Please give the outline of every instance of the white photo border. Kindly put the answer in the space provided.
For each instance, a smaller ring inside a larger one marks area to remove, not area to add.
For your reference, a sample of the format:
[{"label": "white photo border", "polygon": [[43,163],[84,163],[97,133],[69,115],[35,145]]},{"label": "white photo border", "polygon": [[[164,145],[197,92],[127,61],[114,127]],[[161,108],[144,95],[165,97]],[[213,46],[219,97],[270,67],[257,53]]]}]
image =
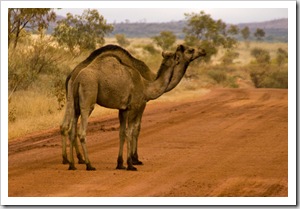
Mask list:
[{"label": "white photo border", "polygon": [[[104,1],[1,1],[1,100],[1,205],[100,205],[132,205],[296,205],[296,85],[296,12],[296,1],[200,1]],[[199,8],[199,10],[206,8],[288,8],[288,52],[289,56],[288,61],[288,197],[261,197],[257,198],[247,197],[226,198],[222,197],[179,197],[174,198],[166,197],[148,197],[144,198],[126,197],[111,198],[103,197],[84,197],[68,198],[60,197],[56,198],[52,197],[8,197],[8,88],[8,42],[7,38],[8,8],[29,8],[27,7],[36,8]]]}]

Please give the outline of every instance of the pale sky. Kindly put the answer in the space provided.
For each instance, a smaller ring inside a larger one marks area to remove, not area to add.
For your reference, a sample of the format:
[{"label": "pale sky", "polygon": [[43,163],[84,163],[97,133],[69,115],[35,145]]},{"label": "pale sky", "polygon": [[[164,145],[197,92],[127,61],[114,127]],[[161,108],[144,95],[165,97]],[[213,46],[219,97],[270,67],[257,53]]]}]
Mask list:
[{"label": "pale sky", "polygon": [[[165,22],[183,20],[185,19],[184,13],[192,13],[190,12],[199,13],[202,9],[206,14],[210,14],[213,19],[222,19],[224,22],[234,24],[241,23],[266,21],[275,19],[286,18],[288,17],[288,8],[212,8],[204,9],[196,8],[192,9],[184,8],[121,8],[104,8],[102,9],[98,9],[99,13],[104,16],[108,23],[118,22],[116,23],[125,22],[126,19],[132,22]],[[69,12],[73,14],[81,15],[84,9],[77,8],[73,9],[64,8],[59,10],[56,10],[56,14],[64,16]],[[95,8],[89,8],[92,9],[97,9]]]}]

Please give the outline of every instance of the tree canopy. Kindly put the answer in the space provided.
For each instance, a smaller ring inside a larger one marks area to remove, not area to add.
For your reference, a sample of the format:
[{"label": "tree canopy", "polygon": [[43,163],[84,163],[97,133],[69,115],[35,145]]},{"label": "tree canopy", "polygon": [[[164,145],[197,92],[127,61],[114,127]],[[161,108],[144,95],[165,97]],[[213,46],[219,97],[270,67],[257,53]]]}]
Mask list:
[{"label": "tree canopy", "polygon": [[206,50],[207,54],[204,58],[208,62],[213,54],[214,56],[218,51],[218,47],[222,46],[227,49],[235,48],[237,42],[234,36],[238,34],[239,30],[238,30],[237,26],[231,25],[229,28],[221,19],[215,20],[208,14],[203,11],[199,13],[187,13],[185,14],[187,21],[187,26],[182,30],[186,34],[185,38],[185,42],[189,45],[200,46]]},{"label": "tree canopy", "polygon": [[156,44],[164,50],[168,50],[173,46],[176,41],[176,37],[173,32],[169,31],[162,31],[159,36],[155,36],[152,38]]},{"label": "tree canopy", "polygon": [[10,46],[10,42],[14,42],[14,48],[16,48],[18,42],[20,37],[21,32],[27,29],[33,30],[37,30],[42,31],[40,30],[48,28],[49,24],[51,21],[55,21],[56,17],[56,15],[53,9],[43,8],[9,8],[8,11],[8,45]]},{"label": "tree canopy", "polygon": [[262,40],[265,35],[265,31],[263,29],[259,28],[257,28],[257,29],[254,34],[254,35],[257,39],[258,40]]},{"label": "tree canopy", "polygon": [[53,36],[57,39],[58,43],[62,44],[67,46],[72,53],[77,46],[81,49],[95,49],[97,44],[102,45],[104,44],[104,36],[109,33],[113,31],[113,26],[107,23],[103,16],[99,14],[97,10],[91,10],[89,9],[84,11],[82,15],[77,15],[73,16],[72,14],[68,13],[66,18],[61,20],[57,22],[57,26],[54,30]]}]

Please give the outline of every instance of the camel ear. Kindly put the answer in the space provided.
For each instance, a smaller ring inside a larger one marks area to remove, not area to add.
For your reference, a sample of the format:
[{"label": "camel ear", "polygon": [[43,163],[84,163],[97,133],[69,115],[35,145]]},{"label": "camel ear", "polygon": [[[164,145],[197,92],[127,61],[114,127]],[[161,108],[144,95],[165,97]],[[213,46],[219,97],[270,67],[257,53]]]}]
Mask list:
[{"label": "camel ear", "polygon": [[177,51],[184,52],[185,48],[183,45],[178,45],[177,50]]},{"label": "camel ear", "polygon": [[175,58],[176,64],[179,64],[180,60],[180,56],[177,52],[175,55]]},{"label": "camel ear", "polygon": [[163,51],[162,54],[163,58],[171,57],[173,54],[172,52],[167,52]]},{"label": "camel ear", "polygon": [[163,58],[165,58],[169,56],[169,53],[165,51],[163,51],[162,54]]}]

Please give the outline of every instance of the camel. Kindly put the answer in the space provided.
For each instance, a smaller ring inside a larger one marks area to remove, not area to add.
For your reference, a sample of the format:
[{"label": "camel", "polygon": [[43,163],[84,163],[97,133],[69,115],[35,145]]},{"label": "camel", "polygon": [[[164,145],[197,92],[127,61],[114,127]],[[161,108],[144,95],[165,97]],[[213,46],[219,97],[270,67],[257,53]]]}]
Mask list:
[{"label": "camel", "polygon": [[[81,70],[90,64],[93,60],[99,56],[113,56],[117,57],[122,60],[122,63],[126,64],[126,65],[139,71],[139,72],[145,79],[154,81],[157,76],[155,73],[153,73],[143,61],[139,60],[134,57],[127,51],[121,47],[117,45],[116,45],[111,44],[104,46],[94,51],[83,61],[77,65],[71,73],[67,76],[65,84],[66,84],[66,92],[68,97],[68,84],[69,82],[73,82],[73,80]],[[69,162],[67,158],[66,149],[66,142],[64,139],[62,143],[63,152],[62,150],[63,156],[63,164],[68,164]],[[81,153],[79,151],[77,140],[75,142],[75,148],[77,155],[79,165],[80,164],[84,164],[85,162],[82,157]],[[139,163],[141,164],[140,160]],[[70,78],[72,77],[73,79]]]},{"label": "camel", "polygon": [[[167,89],[172,80],[174,72],[185,72],[190,62],[199,57],[205,55],[204,50],[196,50],[180,45],[174,54],[163,54],[164,58],[155,80],[153,81],[146,80],[138,71],[123,63],[119,57],[110,55],[97,57],[89,64],[78,72],[76,76],[68,84],[68,102],[64,121],[60,129],[64,139],[69,131],[70,135],[70,151],[71,159],[69,167],[70,170],[75,169],[73,155],[73,148],[75,140],[76,131],[76,127],[79,115],[81,114],[82,119],[79,136],[84,152],[87,170],[94,170],[89,160],[85,142],[87,122],[88,117],[96,103],[105,107],[119,109],[120,131],[120,147],[119,151],[117,169],[124,169],[123,162],[123,146],[125,138],[127,138],[127,170],[136,170],[132,161],[133,151],[137,149],[136,145],[140,127],[142,115],[147,102],[157,98],[163,94]],[[114,73],[111,73],[112,69],[114,69]],[[75,116],[72,121],[73,114]]]},{"label": "camel", "polygon": [[[93,60],[99,56],[115,56],[119,58],[123,63],[132,68],[137,70],[146,80],[153,81],[157,76],[157,74],[153,73],[144,62],[135,58],[127,51],[119,46],[110,44],[100,48],[91,53],[89,57],[75,67],[73,71],[69,75],[66,80],[66,92],[68,92],[68,85],[69,81],[72,82],[79,72],[84,68],[90,64]],[[173,74],[172,78],[165,92],[172,90],[180,81],[185,74],[186,68],[183,68]],[[135,142],[135,149],[133,154],[132,159],[134,165],[140,165],[144,164],[138,159],[137,142]],[[62,148],[63,158],[63,164],[68,164],[69,162],[67,158],[66,149],[66,142],[64,139],[62,143],[63,144]],[[75,147],[79,164],[84,164],[85,162],[80,154],[78,144],[76,139],[75,143]],[[205,56],[203,51],[201,56]],[[136,141],[138,138],[136,136]]]}]

